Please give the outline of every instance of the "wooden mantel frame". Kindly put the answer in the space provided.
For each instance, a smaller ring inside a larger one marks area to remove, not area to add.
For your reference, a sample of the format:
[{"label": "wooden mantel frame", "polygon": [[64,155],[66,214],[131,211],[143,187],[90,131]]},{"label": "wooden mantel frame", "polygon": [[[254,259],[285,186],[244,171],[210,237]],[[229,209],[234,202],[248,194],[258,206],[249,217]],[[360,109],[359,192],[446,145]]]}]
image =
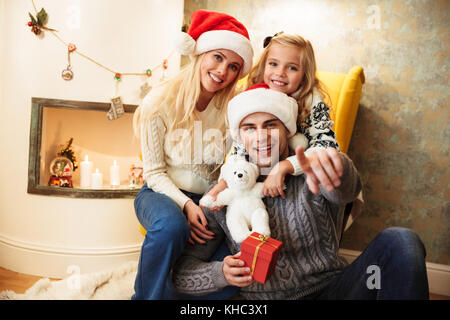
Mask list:
[{"label": "wooden mantel frame", "polygon": [[[30,128],[29,151],[28,182],[27,192],[31,194],[35,194],[51,196],[60,196],[74,198],[134,198],[140,189],[129,189],[125,190],[121,189],[117,190],[103,189],[96,190],[60,187],[40,185],[40,157],[42,133],[43,107],[85,110],[105,111],[105,115],[112,105],[108,103],[77,101],[64,100],[32,97],[32,103]],[[125,112],[133,113],[138,106],[124,104],[124,108]]]}]

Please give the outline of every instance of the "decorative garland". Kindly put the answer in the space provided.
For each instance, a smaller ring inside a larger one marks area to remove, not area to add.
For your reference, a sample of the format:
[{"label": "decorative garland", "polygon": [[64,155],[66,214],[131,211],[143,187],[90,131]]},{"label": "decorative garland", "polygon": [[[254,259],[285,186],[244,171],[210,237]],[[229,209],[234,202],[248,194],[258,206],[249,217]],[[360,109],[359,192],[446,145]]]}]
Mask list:
[{"label": "decorative garland", "polygon": [[[123,76],[145,76],[148,78],[152,77],[154,71],[160,68],[163,68],[161,82],[166,78],[166,71],[168,68],[168,59],[173,55],[174,51],[171,52],[167,58],[163,60],[163,62],[151,68],[147,68],[144,73],[139,73],[119,72],[107,67],[79,51],[75,44],[66,42],[57,34],[57,30],[46,27],[48,19],[48,15],[44,8],[43,8],[38,12],[35,5],[34,0],[31,0],[35,12],[35,16],[29,13],[30,20],[27,25],[36,36],[41,36],[44,30],[49,32],[67,47],[68,59],[68,66],[62,71],[61,76],[63,79],[68,81],[72,80],[74,75],[71,67],[71,54],[75,53],[88,60],[109,72],[114,73],[114,79],[117,81],[116,86],[116,96],[118,89],[118,82],[121,81]],[[111,108],[108,112],[108,119],[113,120],[119,118],[123,113],[123,105],[120,97],[118,96],[113,98]],[[151,90],[151,86],[146,81],[140,88],[141,92],[140,97],[142,98]]]}]

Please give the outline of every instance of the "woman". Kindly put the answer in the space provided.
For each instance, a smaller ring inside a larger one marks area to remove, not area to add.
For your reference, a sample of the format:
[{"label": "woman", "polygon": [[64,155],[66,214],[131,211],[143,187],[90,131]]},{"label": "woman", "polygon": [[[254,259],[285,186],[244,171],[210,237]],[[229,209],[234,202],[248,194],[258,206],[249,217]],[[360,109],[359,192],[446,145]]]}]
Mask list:
[{"label": "woman", "polygon": [[140,136],[143,159],[145,184],[135,199],[135,209],[138,220],[147,231],[145,239],[142,246],[133,299],[172,299],[176,297],[170,277],[170,270],[182,251],[186,241],[203,243],[215,235],[207,229],[207,222],[198,202],[207,188],[218,176],[218,167],[222,160],[222,155],[217,149],[223,150],[224,139],[195,143],[194,138],[194,127],[200,124],[202,132],[211,129],[219,130],[225,138],[225,123],[226,105],[233,95],[237,81],[248,73],[251,67],[253,52],[246,28],[233,17],[222,13],[200,10],[191,14],[191,25],[179,49],[184,54],[191,54],[192,61],[178,75],[150,93],[136,111],[134,118],[135,132]]}]

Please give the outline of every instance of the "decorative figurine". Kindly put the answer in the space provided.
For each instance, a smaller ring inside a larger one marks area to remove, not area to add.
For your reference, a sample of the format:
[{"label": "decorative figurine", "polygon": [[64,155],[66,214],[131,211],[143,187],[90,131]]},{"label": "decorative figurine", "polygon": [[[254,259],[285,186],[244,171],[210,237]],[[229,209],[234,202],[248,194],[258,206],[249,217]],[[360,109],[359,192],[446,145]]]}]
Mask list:
[{"label": "decorative figurine", "polygon": [[70,138],[64,147],[57,153],[57,157],[50,162],[50,170],[51,176],[47,185],[52,186],[66,187],[73,188],[72,177],[73,173],[78,167],[78,163],[74,154],[72,147],[73,138]]},{"label": "decorative figurine", "polygon": [[134,165],[131,165],[129,173],[129,188],[133,189],[141,187],[144,183],[143,174],[143,168],[141,167],[137,167],[133,164]]},{"label": "decorative figurine", "polygon": [[48,185],[51,186],[67,187],[71,188],[73,187],[72,180],[72,176],[74,168],[72,161],[65,157],[57,157],[53,159],[50,165],[50,170],[51,176]]}]

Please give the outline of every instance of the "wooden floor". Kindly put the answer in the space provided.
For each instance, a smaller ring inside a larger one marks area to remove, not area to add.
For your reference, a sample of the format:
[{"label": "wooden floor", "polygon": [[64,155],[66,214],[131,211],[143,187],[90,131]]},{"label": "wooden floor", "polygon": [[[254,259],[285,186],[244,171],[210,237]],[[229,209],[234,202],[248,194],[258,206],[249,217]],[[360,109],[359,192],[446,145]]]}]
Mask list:
[{"label": "wooden floor", "polygon": [[[7,290],[11,290],[18,294],[22,294],[23,293],[40,279],[43,277],[23,274],[8,270],[0,267],[0,292]],[[49,280],[60,280],[58,279],[51,279]]]},{"label": "wooden floor", "polygon": [[[0,267],[0,292],[7,290],[11,290],[18,294],[22,294],[23,293],[40,279],[43,277],[23,274],[8,270]],[[450,300],[450,297],[443,296],[432,294],[430,294],[430,300]],[[51,279],[49,280],[60,280],[58,279]]]}]

